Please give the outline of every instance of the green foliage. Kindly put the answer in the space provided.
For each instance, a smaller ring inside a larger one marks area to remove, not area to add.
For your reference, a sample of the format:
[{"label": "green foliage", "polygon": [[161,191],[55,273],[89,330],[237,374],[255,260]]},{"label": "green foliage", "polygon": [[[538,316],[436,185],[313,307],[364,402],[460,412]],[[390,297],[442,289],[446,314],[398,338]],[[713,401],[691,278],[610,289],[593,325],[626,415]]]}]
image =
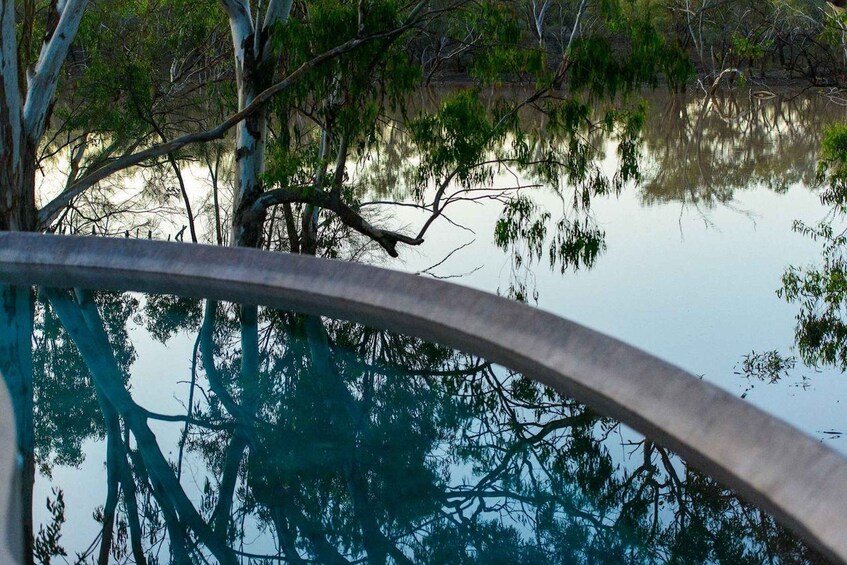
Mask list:
[{"label": "green foliage", "polygon": [[[418,64],[409,64],[414,42],[377,41],[318,68],[279,97],[273,105],[280,127],[268,147],[268,167],[263,179],[269,187],[292,188],[306,198],[311,190],[326,189],[334,152],[344,142],[357,149],[359,160],[379,156],[387,129],[384,124],[399,117],[407,128],[418,164],[409,171],[388,176],[410,181],[409,191],[420,205],[431,197],[439,215],[447,188],[479,191],[491,187],[504,167],[561,193],[571,189],[577,216],[587,213],[593,196],[618,193],[627,182],[638,182],[639,135],[645,109],[638,104],[619,104],[617,94],[633,95],[643,85],[655,85],[663,69],[669,70],[668,79],[682,81],[689,75],[680,51],[662,38],[653,9],[639,10],[612,0],[589,6],[593,25],[583,30],[560,66],[547,60],[550,54],[538,46],[520,16],[516,3],[491,0],[446,10],[444,15],[426,23],[426,28],[443,37],[439,52],[457,44],[455,64],[474,84],[445,94],[435,109],[409,114],[409,95],[423,81]],[[291,70],[315,54],[359,32],[356,6],[325,0],[296,13],[291,21],[275,29],[274,47],[281,53],[283,69]],[[549,255],[557,266],[592,263],[602,248],[602,234],[584,217],[565,217],[554,225],[559,237]],[[392,2],[367,3],[365,31],[372,32],[390,28],[404,20],[400,9]],[[623,166],[607,177],[597,165],[603,154],[603,136],[613,137]],[[494,93],[485,87],[508,84],[534,84],[537,92],[526,100],[516,93]],[[354,205],[371,186],[351,183],[345,171],[342,195]],[[522,112],[539,111],[547,121],[543,135],[526,127]],[[568,85],[566,93],[554,90],[563,79]],[[405,192],[396,187],[385,192],[402,196]],[[294,211],[303,215],[311,208],[303,206]]]},{"label": "green foliage", "polygon": [[[339,125],[341,129],[367,138],[374,126],[375,114],[384,103],[390,108],[400,108],[406,96],[420,81],[420,70],[408,58],[398,43],[389,38],[371,41],[348,53],[314,69],[279,97],[276,108],[290,112],[291,108],[303,105],[312,107],[315,113],[331,126]],[[283,73],[292,71],[316,55],[328,51],[346,40],[360,36],[357,3],[340,3],[335,0],[320,0],[310,3],[302,13],[295,13],[289,21],[274,30],[272,44],[281,57],[281,69]],[[403,16],[400,5],[394,0],[368,1],[362,32],[371,35],[392,30],[401,25]],[[272,72],[267,77],[269,81],[273,76]]]},{"label": "green foliage", "polygon": [[644,86],[656,87],[662,73],[671,86],[683,84],[693,76],[693,67],[688,58],[678,46],[668,41],[657,26],[656,18],[651,10],[621,10],[617,2],[607,2],[607,31],[578,38],[569,54],[572,65],[568,82],[569,88],[578,91],[586,91],[592,99],[613,99],[619,95],[627,96]]},{"label": "green foliage", "polygon": [[775,79],[787,73],[796,78],[821,81],[837,81],[836,74],[843,70],[842,40],[837,19],[824,3],[814,0],[739,0],[727,3],[717,2],[692,2],[685,0],[671,0],[661,12],[661,28],[690,58],[701,75],[715,75],[724,69],[745,65],[764,75],[772,73]]},{"label": "green foliage", "polygon": [[[633,99],[642,86],[656,86],[662,73],[673,85],[686,79],[690,69],[678,44],[663,33],[661,11],[656,3],[609,0],[587,3],[576,28],[578,2],[558,5],[562,40],[571,38],[558,55],[525,21],[520,3],[492,0],[443,6],[438,2],[416,13],[416,24],[403,33],[387,34],[407,22],[413,8],[396,0],[374,0],[363,3],[321,0],[295,4],[289,20],[274,25],[263,48],[271,51],[258,68],[248,69],[242,79],[253,95],[323,53],[352,38],[385,34],[311,69],[269,103],[269,141],[259,162],[267,165],[255,193],[281,187],[297,195],[300,203],[285,207],[285,236],[291,248],[320,229],[322,246],[345,239],[337,219],[307,200],[320,191],[334,191],[355,213],[371,188],[348,173],[347,162],[365,161],[379,153],[388,124],[397,119],[407,128],[419,162],[413,174],[393,176],[394,180],[415,178],[410,189],[419,205],[433,197],[432,213],[442,214],[439,205],[448,186],[474,192],[489,188],[504,169],[541,187],[551,188],[574,206],[559,217],[547,214],[544,235],[556,240],[544,243],[552,267],[590,266],[603,249],[602,234],[588,217],[592,198],[618,193],[627,182],[639,182],[639,137],[645,110]],[[221,10],[210,0],[198,3],[175,0],[157,3],[123,1],[109,8],[95,7],[85,18],[78,42],[86,63],[68,78],[74,98],[59,108],[68,131],[85,130],[91,164],[183,132],[234,106],[231,63],[219,40],[225,23]],[[410,97],[444,63],[472,84],[448,95],[432,110],[410,113]],[[611,138],[621,159],[621,168],[608,176],[598,167]],[[436,40],[434,69],[424,78],[428,54],[418,51],[431,38]],[[147,189],[147,197],[159,204],[175,197],[176,191]],[[489,89],[508,84],[534,88],[528,96]],[[537,111],[547,123],[542,131],[526,125],[526,114]],[[166,189],[170,174],[157,167],[158,175],[150,185]],[[535,241],[529,243],[530,262],[541,257]],[[192,154],[184,150],[172,157],[183,164]],[[320,251],[337,257],[337,248]],[[265,221],[265,212],[253,215]]]},{"label": "green foliage", "polygon": [[562,273],[571,268],[577,271],[581,266],[589,269],[593,267],[599,255],[606,249],[605,238],[605,233],[592,224],[587,217],[582,222],[563,219],[557,224],[557,230],[549,249],[549,261],[551,269],[558,265]]},{"label": "green foliage", "polygon": [[442,101],[439,110],[435,113],[423,116],[411,122],[409,129],[413,143],[421,153],[422,160],[418,168],[417,196],[422,199],[427,184],[432,181],[439,185],[453,179],[466,188],[487,183],[492,180],[491,166],[482,166],[487,154],[502,144],[508,131],[508,127],[497,128],[495,120],[481,101],[478,90],[462,89]]},{"label": "green foliage", "polygon": [[799,303],[800,309],[796,317],[795,339],[802,358],[809,364],[823,363],[839,366],[842,370],[847,369],[847,234],[833,225],[835,221],[843,220],[847,209],[845,202],[845,189],[847,181],[847,126],[836,126],[829,129],[822,144],[818,169],[818,179],[827,185],[820,199],[833,207],[832,222],[827,222],[811,227],[801,222],[795,222],[795,231],[813,239],[822,241],[822,265],[807,268],[791,267],[784,273],[778,294],[790,302]]},{"label": "green foliage", "polygon": [[527,29],[521,27],[515,4],[495,1],[486,1],[479,4],[479,9],[466,11],[458,19],[456,25],[475,30],[478,35],[484,38],[484,47],[475,52],[468,73],[481,84],[492,85],[499,85],[505,82],[514,82],[524,76],[529,76],[539,84],[543,84],[546,62],[546,52],[532,46]]},{"label": "green foliage", "polygon": [[847,213],[847,125],[835,125],[828,128],[824,135],[821,147],[817,170],[817,179],[819,183],[827,185],[821,197],[823,203],[837,208],[840,213]]},{"label": "green foliage", "polygon": [[823,241],[823,264],[805,269],[794,267],[789,268],[782,277],[782,288],[777,293],[788,301],[798,303],[800,307],[797,317],[795,337],[800,354],[806,363],[814,365],[821,363],[847,368],[847,291],[847,238],[842,234],[835,234],[830,225],[822,224],[813,228],[798,223],[795,228],[798,232]]},{"label": "green foliage", "polygon": [[[371,41],[348,53],[314,69],[272,102],[273,117],[279,125],[279,133],[269,139],[267,154],[267,168],[262,180],[269,187],[295,188],[305,193],[320,188],[316,181],[329,177],[330,156],[320,154],[321,138],[326,136],[327,154],[345,141],[351,151],[363,157],[378,143],[379,129],[389,113],[396,112],[404,115],[408,97],[421,80],[420,70],[393,36],[382,40]],[[323,0],[311,3],[302,11],[296,10],[289,21],[276,27],[272,39],[273,48],[279,52],[281,73],[290,72],[317,55],[361,34],[375,34],[393,29],[402,24],[404,16],[402,5],[394,0],[369,1],[360,34],[357,4]],[[349,184],[343,191],[344,196],[353,202],[357,196]],[[267,79],[271,79],[274,73],[268,72]]]},{"label": "green foliage", "polygon": [[33,544],[33,558],[43,565],[49,565],[55,557],[66,557],[67,553],[60,543],[62,526],[65,521],[65,505],[62,489],[53,488],[54,501],[49,496],[46,501],[46,507],[50,517],[48,522],[40,527]]},{"label": "green foliage", "polygon": [[60,98],[56,111],[63,121],[63,127],[71,132],[80,131],[95,132],[103,139],[105,145],[116,142],[125,145],[136,143],[150,133],[149,120],[155,116],[157,121],[162,120],[176,100],[168,99],[176,85],[171,82],[176,67],[187,53],[202,48],[212,31],[224,22],[214,1],[189,2],[182,0],[169,0],[165,3],[153,3],[123,0],[104,6],[95,3],[86,13],[77,36],[72,57],[78,60],[60,88],[71,96]]},{"label": "green foliage", "polygon": [[591,268],[601,252],[605,250],[604,232],[600,230],[587,218],[580,222],[563,218],[556,223],[556,231],[549,240],[547,225],[550,219],[550,213],[544,210],[524,196],[519,196],[508,202],[496,224],[495,231],[495,244],[502,249],[512,252],[513,268],[518,269],[524,267],[525,262],[531,263],[542,259],[546,247],[550,268],[558,267],[562,273],[571,268],[577,271],[580,267]]},{"label": "green foliage", "polygon": [[[418,169],[419,179],[416,194],[422,199],[428,186],[439,187],[450,181],[467,188],[489,185],[494,181],[496,171],[504,163],[558,192],[573,188],[572,200],[576,218],[566,216],[557,220],[552,241],[548,241],[550,212],[542,209],[526,194],[507,199],[495,229],[495,244],[505,250],[512,250],[513,268],[520,269],[547,254],[551,266],[564,271],[569,268],[590,267],[605,247],[604,235],[587,215],[593,198],[619,192],[626,183],[639,180],[640,134],[647,106],[641,105],[628,109],[612,109],[604,113],[601,121],[593,122],[591,105],[577,97],[545,101],[543,115],[546,121],[545,140],[527,131],[517,112],[491,104],[492,110],[485,107],[477,90],[465,88],[443,101],[438,112],[418,118],[411,125],[412,139],[423,156]],[[599,169],[600,146],[612,134],[616,137],[621,166],[610,179]]]},{"label": "green foliage", "polygon": [[757,42],[748,37],[736,34],[731,37],[732,48],[735,55],[744,59],[757,60],[762,58],[772,47],[774,43],[773,40],[766,40]]},{"label": "green foliage", "polygon": [[[541,257],[543,253],[543,247],[546,241],[547,231],[546,223],[550,218],[550,213],[541,209],[526,197],[520,196],[511,200],[505,207],[502,214],[495,227],[495,244],[502,249],[506,250],[517,244],[523,244],[528,252],[530,261]],[[524,255],[520,253],[514,253],[513,258],[516,267],[520,267],[524,259]]]}]

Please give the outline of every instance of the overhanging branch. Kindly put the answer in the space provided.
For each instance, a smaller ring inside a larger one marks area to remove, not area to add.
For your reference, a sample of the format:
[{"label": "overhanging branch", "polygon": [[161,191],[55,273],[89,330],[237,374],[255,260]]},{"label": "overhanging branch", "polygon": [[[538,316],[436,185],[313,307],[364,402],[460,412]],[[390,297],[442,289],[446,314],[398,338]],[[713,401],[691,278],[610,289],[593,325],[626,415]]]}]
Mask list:
[{"label": "overhanging branch", "polygon": [[342,223],[379,244],[390,256],[395,257],[399,255],[396,248],[398,242],[413,246],[421,245],[424,240],[419,237],[412,237],[396,232],[382,229],[372,225],[357,211],[343,201],[338,195],[310,187],[304,190],[298,191],[287,189],[278,189],[266,192],[256,200],[252,208],[251,212],[258,214],[275,205],[296,203],[309,204],[332,211]]},{"label": "overhanging branch", "polygon": [[[158,144],[139,152],[121,157],[97,169],[79,180],[43,207],[38,213],[39,227],[43,229],[49,226],[58,216],[63,208],[75,198],[102,180],[118,172],[139,164],[144,161],[172,153],[188,145],[210,141],[223,138],[228,131],[240,122],[262,108],[273,97],[288,88],[310,71],[324,63],[354,50],[360,46],[371,41],[390,38],[401,34],[415,25],[415,21],[410,22],[390,31],[349,40],[307,61],[286,77],[257,95],[251,103],[240,111],[232,115],[215,127],[206,131],[188,134],[165,143]],[[416,12],[409,20],[415,19]]]}]

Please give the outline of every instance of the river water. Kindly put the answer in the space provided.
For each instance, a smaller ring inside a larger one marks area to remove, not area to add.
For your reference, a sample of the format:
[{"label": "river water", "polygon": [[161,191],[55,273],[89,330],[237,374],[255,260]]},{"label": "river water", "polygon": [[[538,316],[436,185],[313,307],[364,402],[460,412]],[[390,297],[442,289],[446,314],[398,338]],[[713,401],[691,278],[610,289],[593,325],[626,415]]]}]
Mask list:
[{"label": "river water", "polygon": [[[626,186],[620,195],[593,201],[594,218],[606,234],[606,247],[593,268],[564,272],[536,264],[527,278],[537,291],[538,306],[644,349],[741,396],[847,454],[847,381],[837,367],[803,365],[794,343],[795,318],[800,308],[776,296],[787,267],[819,264],[822,244],[793,231],[796,219],[813,225],[828,218],[829,208],[821,204],[814,176],[821,136],[828,125],[845,122],[845,107],[819,91],[764,100],[734,96],[715,100],[701,120],[702,100],[691,96],[682,102],[662,96],[651,97],[642,151],[643,182]],[[416,273],[442,260],[453,248],[468,243],[431,272],[440,276],[464,275],[453,281],[491,292],[507,290],[512,270],[509,256],[492,244],[492,234],[500,211],[497,204],[468,204],[450,217],[474,233],[444,223],[417,252],[408,253],[402,268]],[[744,358],[773,351],[798,362],[774,384],[744,378]],[[401,224],[415,224],[414,215],[400,209]],[[607,146],[607,168],[614,169],[614,145]],[[550,194],[539,199],[553,209],[560,203]]]},{"label": "river water", "polygon": [[[514,283],[525,284],[530,303],[638,346],[746,399],[847,453],[847,381],[835,367],[803,365],[794,346],[795,317],[800,309],[777,296],[785,269],[820,264],[822,244],[792,230],[797,219],[811,226],[829,218],[830,209],[820,202],[815,170],[822,136],[828,126],[847,121],[847,102],[828,90],[810,90],[757,99],[752,90],[743,89],[714,99],[706,107],[696,91],[679,98],[660,92],[645,94],[648,108],[640,154],[641,182],[626,184],[620,194],[593,198],[590,216],[605,235],[605,248],[591,269],[548,269],[545,260],[514,270],[511,255],[494,245],[494,229],[503,207],[500,201],[456,202],[429,231],[421,247],[399,246],[400,258],[392,261],[377,249],[366,257],[386,267],[441,277],[490,292],[507,293]],[[404,181],[419,160],[399,127],[387,133],[377,156],[349,164],[352,179],[365,186],[364,200],[416,202]],[[181,200],[172,186],[171,206],[158,207],[155,213],[132,213],[97,227],[97,232],[144,237],[150,227],[155,238],[172,239],[186,223]],[[206,166],[187,166],[188,188],[202,241],[214,241],[210,180]],[[162,183],[161,173],[143,171],[116,179],[111,198],[129,208],[143,209],[142,189]],[[373,224],[415,234],[428,215],[407,206],[374,206]],[[797,364],[780,374],[779,383],[768,384],[744,378],[744,359],[761,359],[771,351]],[[558,191],[542,188],[519,191],[555,215],[569,194],[567,185]],[[618,167],[615,141],[600,141],[600,168],[610,176]],[[495,191],[534,181],[503,169],[494,178]],[[423,91],[409,105],[433,109],[446,93]],[[529,130],[544,128],[543,119],[528,113]],[[60,174],[44,181],[56,191],[62,184]],[[225,182],[221,182],[221,200],[227,202]],[[222,171],[232,166],[225,156]],[[86,223],[79,231],[90,233]]]}]

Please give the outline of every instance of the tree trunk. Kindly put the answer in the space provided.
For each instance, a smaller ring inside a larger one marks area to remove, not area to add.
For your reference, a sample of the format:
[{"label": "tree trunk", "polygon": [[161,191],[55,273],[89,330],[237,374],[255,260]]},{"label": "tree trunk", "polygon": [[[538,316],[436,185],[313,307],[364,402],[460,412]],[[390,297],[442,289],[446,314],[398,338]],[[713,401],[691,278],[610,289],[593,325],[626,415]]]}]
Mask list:
[{"label": "tree trunk", "polygon": [[[255,101],[255,97],[272,84],[279,54],[271,41],[271,31],[274,26],[287,20],[292,7],[292,0],[269,0],[262,19],[260,6],[254,20],[251,15],[251,3],[247,0],[221,0],[229,19],[234,51],[236,78],[240,111]],[[264,208],[257,210],[253,205],[264,191],[261,180],[265,167],[265,152],[268,124],[268,108],[267,103],[236,126],[236,166],[238,182],[234,200],[232,224],[232,245],[239,246],[261,248],[266,212]]]},{"label": "tree trunk", "polygon": [[[268,110],[264,108],[249,117],[237,127],[236,146],[236,154],[238,185],[234,205],[232,243],[237,246],[260,248],[266,214],[263,208],[259,213],[254,211],[253,205],[264,190],[260,179],[265,169],[265,153]],[[241,86],[248,91],[240,93],[240,110],[252,102],[254,95],[262,90],[261,85],[255,84]]]},{"label": "tree trunk", "polygon": [[[35,231],[37,227],[37,211],[35,205],[35,185],[36,167],[35,148],[22,139],[15,143],[6,138],[2,140],[2,148],[0,148],[0,231]],[[0,133],[5,133],[6,129],[0,126]],[[0,102],[0,111],[2,111],[2,102]],[[21,152],[17,151],[20,146]]]}]

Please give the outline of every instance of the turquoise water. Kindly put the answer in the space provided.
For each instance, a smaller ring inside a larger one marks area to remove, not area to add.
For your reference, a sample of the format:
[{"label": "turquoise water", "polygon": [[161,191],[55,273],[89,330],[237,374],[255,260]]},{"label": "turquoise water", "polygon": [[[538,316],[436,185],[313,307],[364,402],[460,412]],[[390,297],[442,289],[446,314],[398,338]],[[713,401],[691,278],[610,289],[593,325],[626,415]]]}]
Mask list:
[{"label": "turquoise water", "polygon": [[[318,317],[162,296],[103,293],[75,296],[66,291],[43,291],[36,318],[36,524],[61,526],[58,545],[70,555],[97,556],[110,515],[114,515],[112,557],[115,562],[200,560],[356,562],[511,563],[768,561],[813,559],[814,555],[766,516],[667,451],[575,401],[484,360],[409,337]],[[121,495],[109,499],[109,484]],[[44,500],[51,499],[53,511],[45,511]]]}]

